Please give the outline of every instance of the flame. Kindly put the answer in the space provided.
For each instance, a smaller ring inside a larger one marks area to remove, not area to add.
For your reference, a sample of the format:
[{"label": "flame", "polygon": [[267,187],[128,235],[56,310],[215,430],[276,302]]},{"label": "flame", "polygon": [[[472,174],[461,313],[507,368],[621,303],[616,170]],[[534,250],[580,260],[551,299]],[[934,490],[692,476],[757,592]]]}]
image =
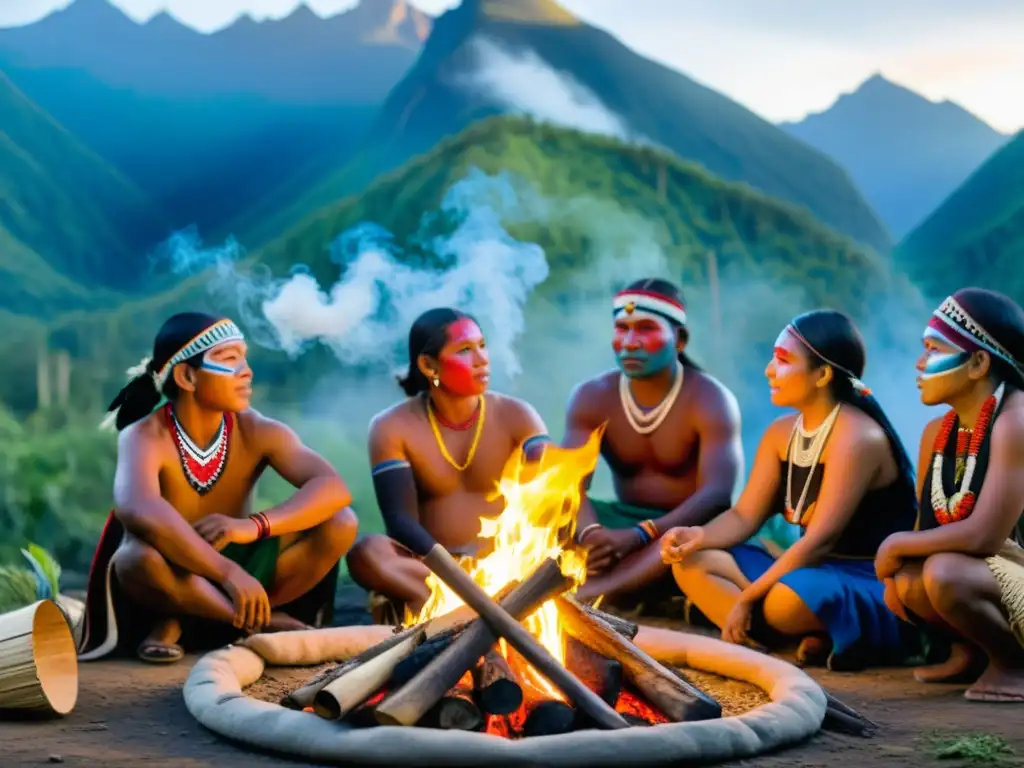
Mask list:
[{"label": "flame", "polygon": [[[490,539],[489,554],[478,560],[470,560],[463,565],[476,583],[492,597],[510,582],[523,580],[546,559],[556,559],[563,573],[577,587],[586,577],[585,553],[563,546],[574,537],[583,480],[595,470],[604,429],[604,425],[593,432],[582,447],[570,449],[547,445],[539,462],[527,462],[520,447],[507,461],[491,499],[505,498],[503,513],[494,518],[481,518],[480,538]],[[524,625],[559,662],[564,663],[564,640],[554,604],[550,600],[523,621]],[[464,602],[432,573],[426,581],[432,593],[417,617],[406,616],[406,625],[418,623],[446,614],[462,606]],[[554,699],[565,697],[538,673],[534,677],[539,688]]]}]

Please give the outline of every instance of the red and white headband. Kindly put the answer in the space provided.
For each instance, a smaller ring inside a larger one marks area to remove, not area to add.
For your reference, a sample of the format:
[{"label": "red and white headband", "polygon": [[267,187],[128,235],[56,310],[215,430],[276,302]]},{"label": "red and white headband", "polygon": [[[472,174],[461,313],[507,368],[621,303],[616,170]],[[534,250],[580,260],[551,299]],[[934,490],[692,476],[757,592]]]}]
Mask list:
[{"label": "red and white headband", "polygon": [[1000,358],[1017,370],[1021,370],[1021,365],[1008,350],[1004,347],[952,297],[948,297],[933,314],[927,327],[939,333],[946,341],[967,352],[985,351],[994,356]]},{"label": "red and white headband", "polygon": [[687,317],[684,306],[680,302],[655,292],[638,289],[627,289],[616,294],[613,301],[613,311],[615,315],[622,311],[631,314],[638,309],[656,314],[682,326],[686,325]]}]

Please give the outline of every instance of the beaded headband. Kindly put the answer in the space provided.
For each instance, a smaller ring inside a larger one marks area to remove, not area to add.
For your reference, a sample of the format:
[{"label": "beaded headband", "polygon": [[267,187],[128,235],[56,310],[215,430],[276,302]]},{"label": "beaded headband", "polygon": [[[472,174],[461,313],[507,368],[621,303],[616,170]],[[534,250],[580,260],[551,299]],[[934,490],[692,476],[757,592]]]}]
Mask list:
[{"label": "beaded headband", "polygon": [[799,340],[805,347],[831,367],[847,376],[854,390],[863,396],[868,396],[872,394],[871,390],[867,387],[865,383],[849,369],[834,362],[818,351],[799,331],[793,324],[786,325],[786,330]]},{"label": "beaded headband", "polygon": [[654,313],[685,327],[687,319],[685,309],[681,302],[674,300],[659,293],[638,289],[627,289],[616,294],[613,301],[613,313],[617,314],[624,310],[628,315],[639,309]]},{"label": "beaded headband", "polygon": [[173,355],[159,371],[154,371],[153,376],[157,391],[161,390],[168,376],[175,366],[193,357],[204,353],[215,347],[229,342],[244,341],[244,336],[241,331],[233,321],[226,319],[216,323],[195,336]]},{"label": "beaded headband", "polygon": [[969,352],[984,351],[1002,360],[1018,371],[1022,371],[1022,366],[1006,349],[951,296],[947,298],[933,314],[928,323],[927,327],[937,332],[950,343]]}]

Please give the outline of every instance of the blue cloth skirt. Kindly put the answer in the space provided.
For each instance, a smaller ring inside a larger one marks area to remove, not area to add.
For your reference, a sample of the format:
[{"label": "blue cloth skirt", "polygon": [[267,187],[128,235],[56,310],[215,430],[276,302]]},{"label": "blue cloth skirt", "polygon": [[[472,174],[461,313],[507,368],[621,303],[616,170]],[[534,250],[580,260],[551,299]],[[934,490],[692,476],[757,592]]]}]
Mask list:
[{"label": "blue cloth skirt", "polygon": [[[884,601],[884,586],[876,577],[872,560],[827,559],[818,565],[795,570],[782,577],[779,582],[794,591],[825,627],[833,643],[833,653],[838,655],[854,646],[867,653],[879,663],[899,663],[907,656],[908,644],[913,643],[913,629],[888,609]],[[772,556],[758,547],[743,543],[728,550],[744,576],[752,582],[764,574],[775,562]]]}]

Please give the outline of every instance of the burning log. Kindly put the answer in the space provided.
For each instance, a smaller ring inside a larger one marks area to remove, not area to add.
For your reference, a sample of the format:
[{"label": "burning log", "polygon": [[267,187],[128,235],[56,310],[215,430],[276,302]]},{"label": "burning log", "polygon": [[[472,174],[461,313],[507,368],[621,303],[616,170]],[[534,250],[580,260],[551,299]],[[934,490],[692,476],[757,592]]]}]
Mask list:
[{"label": "burning log", "polygon": [[453,628],[427,640],[419,646],[408,656],[400,661],[395,667],[388,681],[390,689],[396,689],[402,686],[412,679],[442,653],[445,649],[451,645],[460,632],[460,628]]},{"label": "burning log", "polygon": [[421,725],[443,729],[474,731],[482,731],[486,724],[486,718],[474,701],[473,678],[468,672],[425,716]]},{"label": "burning log", "polygon": [[617,661],[604,657],[576,638],[569,635],[566,639],[565,659],[566,668],[606,702],[614,707],[618,699],[623,680],[623,666]]},{"label": "burning log", "polygon": [[[630,727],[625,719],[565,669],[523,625],[492,598],[462,569],[448,551],[436,543],[423,558],[423,562],[468,605],[474,609],[496,634],[502,637],[548,680],[555,685],[581,710],[603,728],[614,729]],[[558,567],[554,560],[549,560],[554,566]]]},{"label": "burning log", "polygon": [[550,695],[542,689],[543,682],[535,677],[536,673],[531,669],[522,656],[514,651],[509,651],[510,664],[520,680],[523,693],[523,706],[512,718],[513,722],[524,737],[564,734],[573,731],[577,718],[576,710],[569,704]]},{"label": "burning log", "polygon": [[[406,684],[392,693],[377,707],[376,714],[379,723],[387,725],[415,725],[497,642],[495,635],[488,624],[480,618],[471,623],[450,646]],[[504,609],[517,618],[528,616],[554,595],[564,592],[568,587],[568,580],[563,576],[557,563],[549,559],[540,565],[532,574],[513,590],[501,604]]]},{"label": "burning log", "polygon": [[390,678],[396,666],[422,644],[426,634],[426,628],[420,627],[390,648],[371,659],[353,667],[324,686],[315,696],[313,705],[316,715],[329,720],[340,720],[376,693]]},{"label": "burning log", "polygon": [[476,700],[481,710],[490,715],[504,715],[513,713],[519,709],[523,701],[523,691],[507,660],[493,647],[473,670],[473,677]]},{"label": "burning log", "polygon": [[628,640],[633,641],[639,630],[639,625],[622,618],[597,609],[577,601],[581,609],[590,616],[601,620],[613,627],[616,631]]},{"label": "burning log", "polygon": [[612,626],[588,613],[573,598],[557,597],[556,602],[564,631],[600,654],[620,662],[631,681],[644,696],[674,722],[711,719],[721,717],[721,707],[719,703],[688,682],[682,674],[667,668],[617,633]]}]

